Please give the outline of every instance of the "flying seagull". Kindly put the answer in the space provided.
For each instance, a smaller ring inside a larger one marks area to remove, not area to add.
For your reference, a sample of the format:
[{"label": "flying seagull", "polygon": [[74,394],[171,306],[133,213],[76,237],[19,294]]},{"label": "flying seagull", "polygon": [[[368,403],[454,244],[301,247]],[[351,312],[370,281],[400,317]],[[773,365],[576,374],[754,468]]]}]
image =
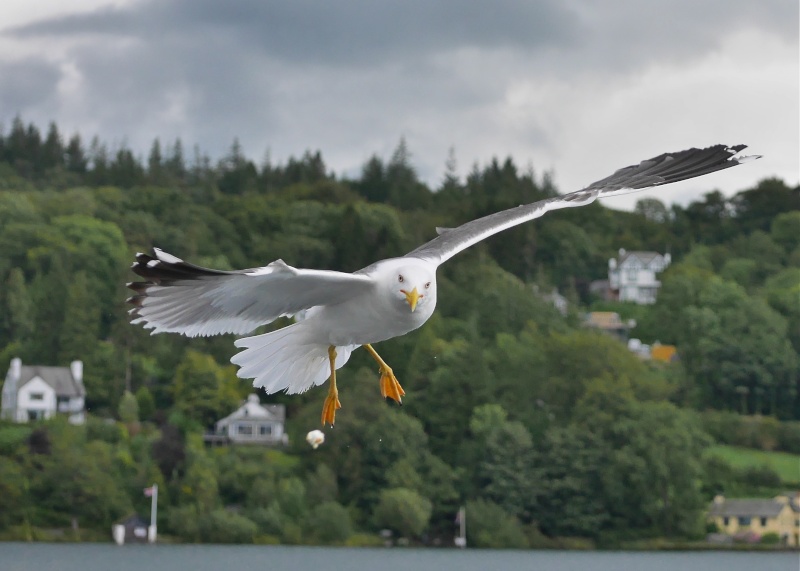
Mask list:
[{"label": "flying seagull", "polygon": [[340,408],[335,371],[345,365],[353,351],[362,345],[379,364],[381,396],[400,402],[405,393],[393,372],[371,345],[407,333],[422,326],[433,314],[437,298],[436,271],[438,266],[466,248],[501,231],[539,217],[552,210],[588,205],[600,197],[612,197],[704,175],[740,164],[759,156],[737,156],[746,146],[718,146],[663,154],[619,170],[581,190],[492,214],[453,228],[437,229],[438,236],[402,257],[382,260],[353,273],[295,268],[278,259],[263,267],[225,272],[196,266],[155,247],[151,254],[138,253],[132,270],[147,281],[127,284],[136,293],[130,297],[132,323],[141,323],[153,333],[179,333],[192,337],[230,333],[243,335],[282,316],[302,316],[297,322],[272,332],[238,339],[234,344],[243,350],[232,357],[240,378],[253,378],[255,387],[263,387],[268,394],[283,390],[290,394],[301,393],[330,379],[330,385],[321,416],[322,424],[334,424],[336,410]]}]

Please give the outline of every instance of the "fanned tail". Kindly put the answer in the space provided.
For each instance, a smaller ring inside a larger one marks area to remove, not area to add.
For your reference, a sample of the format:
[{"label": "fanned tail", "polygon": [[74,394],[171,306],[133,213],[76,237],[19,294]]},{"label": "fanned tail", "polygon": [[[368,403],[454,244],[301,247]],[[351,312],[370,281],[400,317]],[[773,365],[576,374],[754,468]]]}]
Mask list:
[{"label": "fanned tail", "polygon": [[[302,393],[314,386],[323,384],[330,376],[328,353],[329,346],[309,340],[308,328],[303,326],[303,321],[269,333],[240,339],[235,342],[236,346],[245,349],[232,357],[231,362],[240,367],[236,375],[242,378],[254,378],[253,387],[263,387],[268,394],[284,390],[289,394]],[[355,346],[337,347],[336,369],[344,366]]]}]

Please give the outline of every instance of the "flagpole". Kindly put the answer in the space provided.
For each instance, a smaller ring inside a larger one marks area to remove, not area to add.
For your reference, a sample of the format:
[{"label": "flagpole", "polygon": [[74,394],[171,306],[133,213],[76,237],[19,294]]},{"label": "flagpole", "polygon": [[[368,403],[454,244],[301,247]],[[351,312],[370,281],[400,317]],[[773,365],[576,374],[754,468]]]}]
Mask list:
[{"label": "flagpole", "polygon": [[462,505],[461,511],[460,534],[463,542],[463,546],[466,547],[466,510]]},{"label": "flagpole", "polygon": [[152,488],[151,503],[151,520],[150,527],[148,531],[148,539],[150,543],[155,543],[156,539],[157,531],[157,526],[156,522],[157,516],[157,504],[158,488],[157,484],[153,484]]},{"label": "flagpole", "polygon": [[466,511],[463,506],[459,508],[456,517],[456,522],[459,526],[459,535],[455,537],[454,542],[457,547],[464,548],[466,547]]}]

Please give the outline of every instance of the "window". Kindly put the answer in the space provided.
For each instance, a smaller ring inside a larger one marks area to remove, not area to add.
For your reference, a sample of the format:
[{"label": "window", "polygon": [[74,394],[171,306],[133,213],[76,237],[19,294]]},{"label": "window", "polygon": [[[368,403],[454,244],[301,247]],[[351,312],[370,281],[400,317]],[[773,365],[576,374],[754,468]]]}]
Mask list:
[{"label": "window", "polygon": [[44,394],[39,392],[35,393],[30,393],[29,398],[32,401],[43,401],[44,399]]},{"label": "window", "polygon": [[761,517],[760,519],[760,523],[762,527],[765,527],[767,524],[767,517]]},{"label": "window", "polygon": [[631,268],[627,270],[627,280],[633,282],[637,281],[637,271],[635,268]]},{"label": "window", "polygon": [[738,521],[739,525],[744,526],[749,526],[751,523],[751,517],[741,516],[739,518],[738,516]]},{"label": "window", "polygon": [[58,396],[57,399],[57,410],[60,412],[70,412],[70,397]]},{"label": "window", "polygon": [[271,435],[272,433],[272,425],[268,424],[260,424],[259,429],[260,435],[264,436],[267,435]]},{"label": "window", "polygon": [[251,425],[247,424],[240,424],[239,423],[237,432],[241,435],[252,435],[253,431]]},{"label": "window", "polygon": [[729,524],[729,517],[725,516],[723,519],[723,522],[724,526],[728,526]]},{"label": "window", "polygon": [[44,411],[40,410],[28,410],[28,420],[32,421],[44,419]]}]

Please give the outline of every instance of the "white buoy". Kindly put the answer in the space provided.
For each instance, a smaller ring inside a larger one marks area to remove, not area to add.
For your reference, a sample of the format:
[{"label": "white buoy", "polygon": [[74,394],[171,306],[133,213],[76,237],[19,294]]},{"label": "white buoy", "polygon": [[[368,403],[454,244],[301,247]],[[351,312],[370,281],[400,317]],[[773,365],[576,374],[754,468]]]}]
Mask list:
[{"label": "white buoy", "polygon": [[306,439],[309,444],[315,449],[324,442],[325,436],[323,432],[319,430],[312,430],[307,434]]}]

